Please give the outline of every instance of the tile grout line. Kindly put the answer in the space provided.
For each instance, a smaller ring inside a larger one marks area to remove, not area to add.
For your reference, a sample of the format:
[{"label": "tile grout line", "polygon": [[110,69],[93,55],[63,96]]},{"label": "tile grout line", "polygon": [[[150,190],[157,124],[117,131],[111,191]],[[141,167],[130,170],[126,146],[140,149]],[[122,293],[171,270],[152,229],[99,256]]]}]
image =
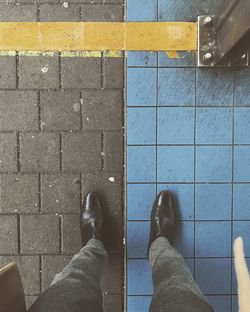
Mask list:
[{"label": "tile grout line", "polygon": [[[232,194],[231,201],[232,199],[231,208],[231,255],[233,258],[233,249],[234,235],[233,231],[234,227],[234,221],[233,223],[234,217],[234,203],[233,205],[234,197],[234,145],[235,141],[234,139],[235,133],[234,129],[235,119],[235,75],[233,71],[233,99],[232,118],[232,188],[231,190],[232,192],[231,196]],[[232,258],[231,263],[231,286],[230,284],[231,290],[231,312],[233,308],[233,268],[234,262]]]},{"label": "tile grout line", "polygon": [[196,279],[196,234],[195,236],[196,230],[196,155],[196,121],[197,107],[196,109],[197,101],[197,95],[196,97],[197,91],[197,68],[195,68],[195,73],[194,77],[195,81],[195,85],[194,86],[195,90],[194,105],[195,103],[194,110],[194,191],[193,197],[194,201],[193,214],[194,212],[194,233],[193,231],[194,237],[194,268],[193,266],[194,272],[194,279]]}]

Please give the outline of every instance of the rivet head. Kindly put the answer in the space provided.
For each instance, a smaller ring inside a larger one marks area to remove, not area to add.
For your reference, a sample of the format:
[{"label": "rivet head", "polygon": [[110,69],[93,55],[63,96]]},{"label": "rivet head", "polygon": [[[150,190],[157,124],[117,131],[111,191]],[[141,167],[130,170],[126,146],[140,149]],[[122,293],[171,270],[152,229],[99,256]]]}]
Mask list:
[{"label": "rivet head", "polygon": [[211,62],[213,59],[213,54],[209,52],[207,52],[203,57],[203,61],[206,62]]}]

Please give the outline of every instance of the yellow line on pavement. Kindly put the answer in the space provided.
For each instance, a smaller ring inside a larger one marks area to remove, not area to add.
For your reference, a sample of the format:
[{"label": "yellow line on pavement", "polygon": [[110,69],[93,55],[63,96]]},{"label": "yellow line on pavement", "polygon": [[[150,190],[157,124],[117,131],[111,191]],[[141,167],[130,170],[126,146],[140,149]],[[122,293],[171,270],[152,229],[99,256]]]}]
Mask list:
[{"label": "yellow line on pavement", "polygon": [[196,23],[188,22],[132,22],[122,23],[118,22],[114,23],[110,22],[49,22],[0,22],[0,51],[40,51],[95,51],[96,54],[99,51],[114,51],[106,56],[118,56],[121,51],[192,51],[196,50],[197,44],[197,28]]}]

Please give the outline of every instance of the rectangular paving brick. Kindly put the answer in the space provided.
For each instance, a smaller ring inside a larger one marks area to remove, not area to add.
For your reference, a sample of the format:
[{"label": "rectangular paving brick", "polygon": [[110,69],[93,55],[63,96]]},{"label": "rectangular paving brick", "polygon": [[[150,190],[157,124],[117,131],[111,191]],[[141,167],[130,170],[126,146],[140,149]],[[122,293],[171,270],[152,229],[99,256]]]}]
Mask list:
[{"label": "rectangular paving brick", "polygon": [[83,112],[83,130],[114,130],[121,129],[122,122],[123,118],[123,96],[121,91],[111,90],[86,90],[82,92]]},{"label": "rectangular paving brick", "polygon": [[84,171],[101,170],[101,144],[101,133],[64,133],[62,141],[62,162],[63,170],[77,172]]},{"label": "rectangular paving brick", "polygon": [[123,217],[121,212],[121,214],[117,213],[108,214],[106,210],[105,214],[108,221],[108,227],[106,227],[105,234],[105,246],[109,253],[112,254],[120,254],[120,257],[122,257],[123,251],[123,241],[122,236],[123,238]]},{"label": "rectangular paving brick", "polygon": [[115,58],[105,58],[104,61],[104,88],[107,89],[123,89],[124,87],[124,77],[123,79],[124,63],[123,58],[119,57]]},{"label": "rectangular paving brick", "polygon": [[38,97],[36,92],[26,91],[28,92],[18,91],[0,91],[0,131],[23,130],[38,130]]},{"label": "rectangular paving brick", "polygon": [[81,248],[80,226],[80,217],[79,219],[80,214],[79,213],[75,215],[63,215],[62,218],[62,253],[70,254],[74,254],[78,252]]},{"label": "rectangular paving brick", "polygon": [[56,274],[62,271],[66,265],[71,261],[72,256],[62,255],[45,255],[47,256],[42,256],[41,266],[42,270],[42,291],[43,291],[49,287]]},{"label": "rectangular paving brick", "polygon": [[124,141],[123,134],[122,132],[104,132],[104,170],[109,171],[118,171],[122,172],[123,168],[123,162],[124,158],[123,151],[123,145]]},{"label": "rectangular paving brick", "polygon": [[80,21],[80,5],[72,5],[64,4],[67,2],[63,2],[65,3],[60,5],[56,4],[44,4],[40,5],[39,10],[40,21],[45,22],[50,22],[48,21],[55,22],[63,21],[66,22],[71,22],[69,21],[75,22]]},{"label": "rectangular paving brick", "polygon": [[47,175],[42,175],[41,182],[42,180],[41,193],[42,212],[58,212],[63,213],[61,212],[74,213],[79,213],[80,209],[80,176],[71,174],[56,175],[52,174],[45,174]]},{"label": "rectangular paving brick", "polygon": [[16,133],[0,133],[0,171],[5,171],[12,172],[17,171],[17,138]]},{"label": "rectangular paving brick", "polygon": [[0,89],[15,89],[16,87],[16,57],[14,56],[0,56]]},{"label": "rectangular paving brick", "polygon": [[80,130],[81,124],[81,116],[80,91],[42,91],[40,99],[41,107],[41,126],[43,130]]},{"label": "rectangular paving brick", "polygon": [[16,174],[4,174],[0,176],[0,213],[35,213],[39,211],[39,198],[38,175]]},{"label": "rectangular paving brick", "polygon": [[55,133],[46,133],[41,132],[37,133],[20,133],[21,157],[21,170],[29,172],[36,171],[59,171],[60,163],[60,145],[59,134]]},{"label": "rectangular paving brick", "polygon": [[21,275],[22,280],[25,293],[30,295],[35,294],[39,294],[40,292],[40,273],[39,275],[40,265],[39,256],[0,256],[0,267],[1,267],[10,263],[11,262],[16,262]]},{"label": "rectangular paving brick", "polygon": [[[109,258],[108,264],[101,283],[103,291],[109,293],[121,293],[123,285],[122,284],[122,277],[123,263],[121,258],[120,255],[110,255]],[[111,274],[113,278],[111,280],[110,278]]]},{"label": "rectangular paving brick", "polygon": [[20,237],[21,243],[21,253],[26,254],[55,254],[59,253],[60,249],[59,244],[60,241],[59,236],[59,217],[55,215],[21,215],[20,220],[20,225],[21,233]]},{"label": "rectangular paving brick", "polygon": [[1,236],[0,245],[0,254],[14,254],[18,253],[18,239],[17,220],[17,216],[13,215],[14,216],[8,216],[0,215],[0,238]]},{"label": "rectangular paving brick", "polygon": [[83,194],[85,197],[88,192],[95,192],[99,195],[102,202],[105,206],[110,212],[121,212],[122,208],[122,199],[123,181],[121,175],[117,173],[97,172],[99,173],[93,173],[83,174],[82,178],[82,182]]},{"label": "rectangular paving brick", "polygon": [[62,79],[62,87],[66,89],[70,89],[71,88],[75,89],[88,88],[101,88],[101,58],[83,57],[62,57],[61,63]]},{"label": "rectangular paving brick", "polygon": [[38,297],[39,296],[27,295],[25,297],[26,307],[27,311],[36,300]]},{"label": "rectangular paving brick", "polygon": [[19,61],[19,88],[24,89],[55,89],[59,87],[59,61],[58,56],[20,56]]},{"label": "rectangular paving brick", "polygon": [[109,4],[104,5],[102,4],[97,5],[87,4],[83,4],[82,7],[82,21],[87,22],[118,22],[123,20],[123,7],[119,5]]},{"label": "rectangular paving brick", "polygon": [[23,22],[36,22],[37,20],[37,6],[35,5],[1,5],[0,8],[0,22],[9,22],[11,21],[16,22],[14,21]]},{"label": "rectangular paving brick", "polygon": [[114,294],[104,294],[103,300],[104,302],[104,312],[122,312],[123,310],[122,306],[123,303],[122,294],[118,295]]}]

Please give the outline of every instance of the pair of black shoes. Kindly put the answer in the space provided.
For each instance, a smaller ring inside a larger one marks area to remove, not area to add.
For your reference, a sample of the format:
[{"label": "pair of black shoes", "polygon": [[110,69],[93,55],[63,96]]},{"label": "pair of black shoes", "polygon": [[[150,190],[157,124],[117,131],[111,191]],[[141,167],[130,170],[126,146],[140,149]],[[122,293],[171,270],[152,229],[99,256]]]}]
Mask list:
[{"label": "pair of black shoes", "polygon": [[[151,225],[149,241],[149,247],[154,240],[159,237],[165,237],[172,243],[174,234],[175,220],[175,211],[172,197],[169,191],[162,191],[157,197],[154,203],[151,214]],[[81,237],[82,246],[85,246],[90,239],[94,238],[99,240],[104,243],[104,223],[103,210],[100,201],[95,193],[89,193],[85,198],[81,211],[80,221]]]}]

